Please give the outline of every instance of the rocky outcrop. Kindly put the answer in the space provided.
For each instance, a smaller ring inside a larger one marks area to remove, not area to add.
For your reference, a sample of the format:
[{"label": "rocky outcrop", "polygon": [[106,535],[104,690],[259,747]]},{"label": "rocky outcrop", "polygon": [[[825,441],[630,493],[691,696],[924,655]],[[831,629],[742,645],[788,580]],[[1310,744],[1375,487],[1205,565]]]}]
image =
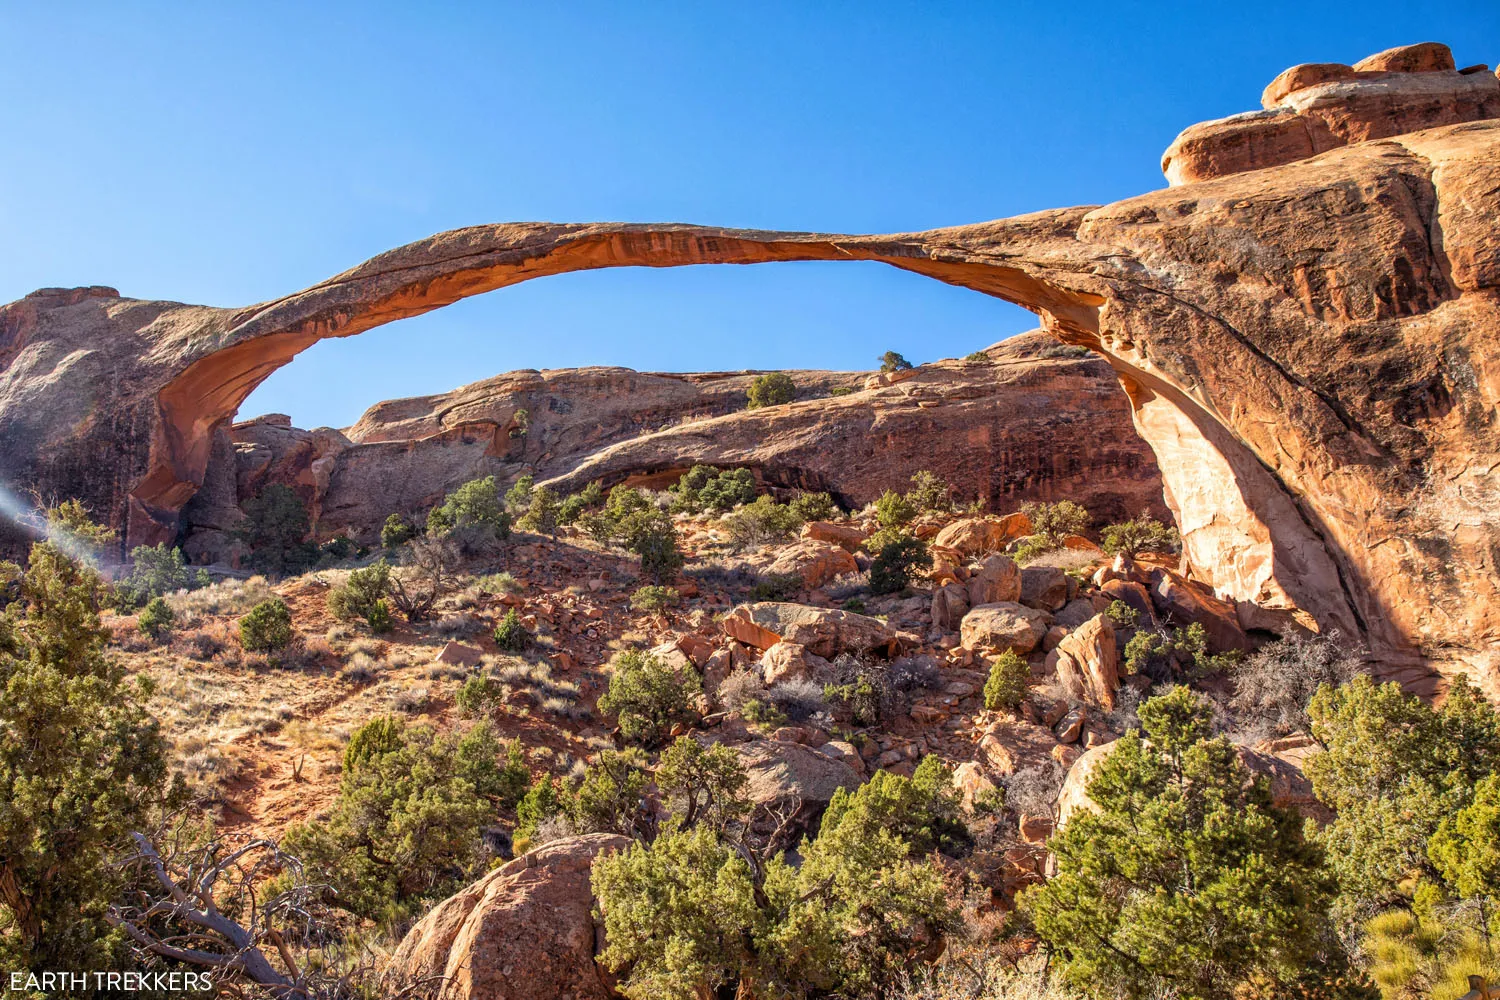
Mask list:
[{"label": "rocky outcrop", "polygon": [[1163,155],[1162,168],[1170,184],[1177,185],[1294,162],[1340,147],[1445,125],[1500,117],[1500,80],[1483,65],[1458,71],[1447,45],[1423,43],[1380,52],[1352,66],[1333,63],[1305,64],[1285,70],[1268,85],[1262,96],[1263,109],[1195,125],[1182,132]]},{"label": "rocky outcrop", "polygon": [[594,834],[555,841],[505,864],[431,910],[403,939],[385,971],[385,982],[394,989],[412,982],[444,977],[444,1000],[480,1000],[499,996],[512,1000],[553,1000],[564,996],[579,1000],[608,1000],[615,994],[605,973],[594,961],[598,939],[590,877],[593,860],[602,852],[623,850],[631,841],[613,834]]},{"label": "rocky outcrop", "polygon": [[1107,712],[1115,710],[1116,694],[1120,684],[1119,672],[1120,658],[1114,630],[1103,615],[1092,618],[1063,638],[1051,655],[1060,684],[1070,697],[1089,703]]},{"label": "rocky outcrop", "polygon": [[[1341,133],[1349,144],[1307,159],[1173,187],[1102,207],[1073,208],[921,233],[875,236],[753,232],[678,225],[495,225],[455,231],[402,247],[285,299],[237,310],[135,302],[103,289],[41,292],[0,309],[0,438],[7,484],[83,496],[139,544],[174,536],[183,506],[204,484],[216,435],[259,381],[319,339],[349,335],[529,278],[606,266],[871,259],[1016,302],[1038,313],[1048,334],[1104,355],[1127,394],[1137,428],[1156,454],[1169,504],[1182,533],[1186,569],[1258,626],[1336,628],[1365,642],[1383,673],[1410,681],[1430,667],[1471,674],[1491,696],[1500,697],[1500,527],[1494,473],[1500,462],[1500,121],[1476,120],[1396,134],[1352,125]],[[1359,80],[1325,82],[1287,96],[1302,108],[1345,106],[1353,122],[1366,92]],[[916,455],[930,453],[920,396],[907,400]],[[1434,119],[1392,110],[1388,128],[1422,128]],[[1482,73],[1456,73],[1455,86],[1490,93]],[[916,376],[867,391],[898,394],[923,382]],[[1464,98],[1475,115],[1497,115],[1486,97]]]},{"label": "rocky outcrop", "polygon": [[726,635],[746,645],[767,651],[780,643],[796,643],[813,655],[831,659],[842,653],[858,655],[879,651],[889,654],[895,651],[898,636],[878,619],[852,612],[781,602],[760,602],[738,606],[722,620],[721,627]]}]

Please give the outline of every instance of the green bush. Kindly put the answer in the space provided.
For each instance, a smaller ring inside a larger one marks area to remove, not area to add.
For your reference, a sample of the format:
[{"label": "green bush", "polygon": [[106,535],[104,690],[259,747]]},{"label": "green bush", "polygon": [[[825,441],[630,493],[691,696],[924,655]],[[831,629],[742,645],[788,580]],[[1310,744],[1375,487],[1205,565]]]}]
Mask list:
[{"label": "green bush", "polygon": [[1058,548],[1067,537],[1081,534],[1089,525],[1089,515],[1086,509],[1073,501],[1064,500],[1056,503],[1028,503],[1023,505],[1022,510],[1029,518],[1033,527],[1033,539],[1038,539],[1042,547],[1037,552]]},{"label": "green bush", "polygon": [[504,496],[503,503],[504,508],[514,517],[519,517],[525,514],[529,509],[535,484],[534,476],[527,474],[522,474],[512,485]]},{"label": "green bush", "polygon": [[509,652],[520,652],[525,650],[532,641],[532,634],[527,630],[515,608],[509,608],[494,631],[494,640],[500,649]]},{"label": "green bush", "polygon": [[804,521],[824,521],[834,519],[842,514],[828,492],[804,492],[795,497],[788,505],[793,512]]},{"label": "green bush", "polygon": [[287,646],[293,638],[292,621],[289,609],[280,598],[270,598],[254,606],[239,622],[241,643],[246,650],[254,652],[273,652]]},{"label": "green bush", "polygon": [[909,584],[915,570],[932,566],[933,559],[925,543],[911,535],[903,535],[882,546],[871,565],[870,572],[870,590],[876,594],[894,593],[905,589]]},{"label": "green bush", "polygon": [[[639,843],[595,860],[591,881],[603,915],[608,946],[599,958],[609,968],[623,973],[623,993],[636,997],[773,996],[799,1000],[814,996],[888,996],[921,959],[940,950],[942,936],[956,924],[939,868],[930,860],[918,858],[912,843],[874,819],[889,812],[847,799],[831,823],[826,815],[816,840],[802,844],[802,864],[796,868],[781,855],[763,858],[723,837],[711,822],[669,829],[650,843]],[[908,781],[887,774],[893,783]]]},{"label": "green bush", "polygon": [[1106,611],[1106,615],[1117,627],[1129,629],[1136,628],[1140,623],[1140,613],[1127,603],[1120,600],[1112,600]]},{"label": "green bush", "polygon": [[743,793],[748,780],[747,772],[737,752],[722,743],[706,747],[691,736],[680,736],[663,752],[653,778],[670,811],[672,827],[690,828],[702,822],[721,832],[748,814],[751,804]]},{"label": "green bush", "polygon": [[992,664],[984,689],[984,702],[986,709],[993,711],[1014,711],[1020,708],[1027,695],[1030,678],[1030,669],[1027,663],[1012,650],[1005,650]]},{"label": "green bush", "polygon": [[740,468],[721,471],[705,481],[698,491],[698,509],[718,512],[729,511],[739,506],[752,503],[756,498],[756,489],[753,476],[749,469]]},{"label": "green bush", "polygon": [[355,733],[346,752],[339,793],[328,819],[293,825],[286,833],[283,846],[312,870],[323,874],[336,892],[326,901],[359,916],[376,921],[399,921],[417,915],[427,899],[444,897],[470,880],[482,867],[484,852],[481,832],[496,806],[490,801],[513,789],[498,765],[500,746],[487,726],[477,726],[464,735],[437,736],[427,727],[406,727],[395,719],[376,719]]},{"label": "green bush", "polygon": [[986,350],[978,350],[964,356],[963,360],[972,363],[977,363],[988,362],[990,359]]},{"label": "green bush", "polygon": [[[364,619],[377,633],[390,627],[389,607],[384,599],[388,593],[391,567],[383,558],[368,567],[352,571],[345,582],[331,589],[326,601],[327,610],[336,618],[345,621]],[[377,622],[383,618],[385,629],[377,627]]]},{"label": "green bush", "polygon": [[882,529],[893,529],[903,527],[911,522],[918,512],[908,499],[892,490],[887,490],[874,504],[877,522]]},{"label": "green bush", "polygon": [[543,774],[535,779],[516,806],[517,824],[514,833],[513,847],[518,855],[528,850],[539,825],[546,820],[569,812],[569,799],[558,788],[555,780],[551,775]]},{"label": "green bush", "polygon": [[641,575],[661,586],[675,578],[685,560],[679,549],[677,532],[669,516],[655,508],[635,513],[626,518],[620,529],[626,548],[641,558]]},{"label": "green bush", "polygon": [[[1451,687],[1441,709],[1434,709],[1417,696],[1407,696],[1397,683],[1377,684],[1363,673],[1338,688],[1322,685],[1307,707],[1313,735],[1326,750],[1308,759],[1305,769],[1318,799],[1336,813],[1333,821],[1319,831],[1341,889],[1340,914],[1350,915],[1411,897],[1413,873],[1458,895],[1464,890],[1456,883],[1464,874],[1450,849],[1460,829],[1458,820],[1476,799],[1476,786],[1500,768],[1500,717],[1462,678]],[[1443,838],[1433,841],[1445,821],[1449,824]],[[1484,853],[1471,856],[1483,865]]]},{"label": "green bush", "polygon": [[1181,542],[1175,527],[1165,525],[1148,514],[1142,514],[1130,520],[1105,526],[1101,533],[1101,546],[1106,553],[1133,556],[1142,551],[1173,552]]},{"label": "green bush", "polygon": [[885,373],[910,370],[914,367],[900,353],[888,350],[877,359],[881,362],[880,372]]},{"label": "green bush", "polygon": [[524,530],[555,536],[559,521],[560,503],[555,492],[549,487],[542,485],[532,490],[526,512],[517,523]]},{"label": "green bush", "polygon": [[171,634],[176,622],[175,614],[165,600],[159,596],[151,598],[138,618],[138,627],[141,632],[158,641]]},{"label": "green bush", "polygon": [[501,686],[494,680],[486,676],[476,674],[468,677],[455,694],[455,704],[463,715],[467,717],[481,716],[487,714],[491,708],[501,697]]},{"label": "green bush", "polygon": [[410,541],[417,533],[417,528],[401,514],[393,513],[388,516],[382,527],[381,534],[381,545],[388,549],[394,549]]},{"label": "green bush", "polygon": [[192,571],[188,566],[180,550],[163,543],[154,547],[141,546],[131,550],[132,567],[130,573],[115,584],[116,605],[122,609],[140,607],[153,598],[162,597],[177,591],[197,589],[210,584],[211,580],[205,570]]},{"label": "green bush", "polygon": [[474,526],[487,529],[500,539],[508,538],[511,528],[511,518],[501,501],[494,475],[465,483],[446,496],[443,502],[428,513],[427,533],[439,536],[449,534],[459,529]]},{"label": "green bush", "polygon": [[154,689],[144,678],[129,678],[124,664],[105,651],[109,634],[97,617],[105,589],[99,575],[48,541],[31,546],[27,568],[18,581],[21,596],[0,615],[0,755],[0,933],[0,963],[11,969],[92,971],[120,968],[119,939],[104,920],[107,909],[125,890],[118,860],[136,851],[130,832],[151,829],[160,817],[184,805],[181,787],[171,783],[167,743],[145,706]]},{"label": "green bush", "polygon": [[921,761],[909,779],[882,769],[875,771],[870,780],[852,791],[843,788],[836,790],[823,819],[824,827],[835,828],[846,824],[873,833],[878,830],[888,831],[906,844],[912,856],[925,856],[936,850],[951,855],[960,851],[971,839],[960,815],[960,807],[953,790],[953,773],[938,757],[928,756]]},{"label": "green bush", "polygon": [[608,689],[598,702],[599,711],[616,717],[620,733],[628,740],[652,747],[664,740],[675,723],[688,721],[693,718],[691,699],[702,690],[697,676],[689,670],[680,679],[669,665],[651,654],[638,651],[628,651],[614,656]]},{"label": "green bush", "polygon": [[835,386],[829,390],[830,397],[840,397],[853,394],[856,390],[854,387],[849,386]]},{"label": "green bush", "polygon": [[841,609],[850,612],[862,614],[866,612],[866,602],[861,598],[856,596],[847,599],[841,605]]},{"label": "green bush", "polygon": [[632,594],[630,601],[631,609],[651,613],[660,613],[668,607],[677,604],[680,597],[675,589],[653,585],[647,585],[639,588]]},{"label": "green bush", "polygon": [[570,819],[580,833],[616,833],[639,838],[648,832],[648,825],[644,822],[643,805],[646,791],[651,779],[645,755],[638,748],[628,748],[622,751],[603,750],[585,770],[583,777],[568,803]]},{"label": "green bush", "polygon": [[904,499],[918,512],[948,513],[953,509],[952,486],[928,470],[920,470],[910,478],[913,486],[905,495]]},{"label": "green bush", "polygon": [[310,522],[306,506],[290,487],[277,483],[266,487],[263,491],[243,504],[245,519],[233,534],[249,547],[251,564],[259,572],[273,576],[289,575],[305,571],[317,558],[317,548],[305,540],[310,530]]},{"label": "green bush", "polygon": [[761,575],[752,586],[750,592],[750,599],[757,602],[772,601],[788,601],[797,595],[803,588],[804,582],[800,574],[793,572],[788,573],[766,573]]},{"label": "green bush", "polygon": [[787,505],[778,503],[769,495],[763,495],[725,517],[722,523],[729,536],[732,545],[737,549],[756,547],[787,539],[793,536],[803,523],[803,518]]},{"label": "green bush", "polygon": [[747,393],[747,409],[754,409],[792,402],[796,395],[796,385],[788,375],[780,372],[758,375],[752,382]]},{"label": "green bush", "polygon": [[1210,738],[1212,707],[1184,686],[1143,703],[1138,713],[1146,734],[1130,730],[1098,767],[1087,789],[1098,811],[1079,811],[1047,845],[1057,859],[1057,874],[1044,884],[1024,891],[1021,902],[1067,983],[1092,995],[1129,996],[1174,995],[1229,1000],[1254,983],[1268,995],[1291,995],[1306,974],[1335,977],[1348,966],[1326,912],[1334,887],[1320,848],[1304,839],[1302,821],[1293,811],[1273,806],[1265,780],[1253,778],[1226,737]]}]

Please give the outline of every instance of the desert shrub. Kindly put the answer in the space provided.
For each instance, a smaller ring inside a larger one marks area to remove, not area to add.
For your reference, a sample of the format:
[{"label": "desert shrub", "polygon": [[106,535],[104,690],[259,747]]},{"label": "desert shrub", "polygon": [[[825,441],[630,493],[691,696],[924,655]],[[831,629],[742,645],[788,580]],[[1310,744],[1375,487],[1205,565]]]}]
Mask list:
[{"label": "desert shrub", "polygon": [[540,846],[548,841],[537,836],[539,829],[547,822],[565,815],[569,807],[568,797],[558,787],[556,780],[550,775],[544,774],[536,777],[516,806],[517,822],[513,844],[515,850],[519,855],[534,846]]},{"label": "desert shrub", "polygon": [[398,513],[393,513],[388,516],[381,529],[381,543],[384,548],[393,549],[405,544],[417,535],[418,529],[404,516]]},{"label": "desert shrub", "polygon": [[1012,775],[1004,779],[1004,805],[1016,813],[1035,816],[1052,816],[1066,778],[1066,771],[1055,761],[1049,760],[1042,763],[1019,769]]},{"label": "desert shrub", "polygon": [[1012,650],[1007,650],[993,661],[983,692],[985,708],[992,711],[1002,710],[1011,711],[1019,709],[1027,694],[1030,677],[1030,669],[1027,663]]},{"label": "desert shrub", "polygon": [[1120,600],[1112,600],[1106,611],[1106,615],[1115,626],[1126,629],[1132,629],[1138,627],[1140,620],[1140,613],[1127,603]]},{"label": "desert shrub", "polygon": [[755,480],[749,469],[740,468],[721,471],[704,482],[698,493],[698,509],[719,512],[727,511],[754,502],[756,498]]},{"label": "desert shrub", "polygon": [[251,564],[259,572],[275,576],[291,575],[304,570],[313,563],[317,555],[316,547],[305,541],[310,529],[308,513],[304,503],[290,487],[277,483],[267,486],[261,493],[243,503],[244,519],[233,534],[249,547]]},{"label": "desert shrub", "polygon": [[1022,904],[1042,938],[1049,942],[1064,979],[1077,988],[1106,995],[1151,996],[1165,991],[1212,1000],[1229,1000],[1252,982],[1289,989],[1310,969],[1334,975],[1345,959],[1325,913],[1335,888],[1318,846],[1304,839],[1300,816],[1273,805],[1264,780],[1253,780],[1226,738],[1209,738],[1211,707],[1187,688],[1180,687],[1140,707],[1145,736],[1132,730],[1099,766],[1088,790],[1099,810],[1077,814],[1048,842],[1059,866],[1052,880],[1023,892]]},{"label": "desert shrub", "polygon": [[788,680],[765,688],[764,701],[774,707],[783,717],[792,722],[805,721],[828,709],[823,687],[810,679],[803,678]]},{"label": "desert shrub", "polygon": [[645,793],[651,780],[646,756],[639,748],[628,748],[622,751],[604,750],[587,767],[569,802],[569,817],[575,829],[584,833],[605,832],[634,837],[646,837],[654,826],[644,807]]},{"label": "desert shrub", "polygon": [[484,529],[471,526],[458,530],[457,537],[427,536],[414,540],[403,555],[402,564],[388,574],[388,591],[390,600],[409,622],[420,622],[430,617],[439,599],[456,586],[456,569],[461,563],[462,533]]},{"label": "desert shrub", "polygon": [[789,502],[788,507],[803,521],[821,521],[833,519],[841,515],[841,512],[828,492],[803,492]]},{"label": "desert shrub", "polygon": [[279,598],[272,598],[256,605],[239,621],[241,644],[245,650],[253,652],[272,652],[284,648],[292,641],[293,635],[291,616],[288,606]]},{"label": "desert shrub", "polygon": [[385,628],[389,628],[390,620],[389,607],[385,600],[389,587],[391,566],[382,558],[371,566],[351,571],[344,583],[330,589],[326,602],[329,613],[338,619],[345,621],[364,619],[376,633],[385,629],[376,627],[377,621],[383,621]]},{"label": "desert shrub", "polygon": [[523,529],[555,536],[559,520],[559,501],[555,492],[549,486],[541,485],[533,490],[525,513],[517,523]]},{"label": "desert shrub", "polygon": [[880,372],[889,373],[900,371],[911,370],[914,366],[899,353],[889,349],[878,358],[881,363]]},{"label": "desert shrub", "polygon": [[500,649],[511,652],[522,652],[531,643],[533,636],[526,628],[515,608],[509,608],[494,631],[494,640]]},{"label": "desert shrub", "polygon": [[665,739],[673,724],[692,719],[691,700],[702,689],[697,677],[690,669],[680,678],[669,665],[651,654],[639,651],[628,651],[614,656],[608,689],[598,702],[600,711],[615,716],[621,733],[626,739],[648,746],[655,746]]},{"label": "desert shrub", "polygon": [[340,534],[332,537],[317,547],[318,558],[317,562],[320,567],[335,563],[343,562],[360,556],[364,550],[351,538],[346,535]]},{"label": "desert shrub", "polygon": [[475,580],[474,585],[477,589],[485,593],[497,595],[506,594],[519,594],[523,589],[522,584],[508,571],[484,576]]},{"label": "desert shrub", "polygon": [[138,617],[138,627],[140,631],[156,641],[170,635],[176,623],[176,616],[165,600],[158,596],[151,599]]},{"label": "desert shrub", "polygon": [[849,386],[835,386],[829,390],[830,397],[840,397],[853,394],[856,390],[854,387]]},{"label": "desert shrub", "polygon": [[625,548],[639,556],[642,576],[660,586],[675,578],[685,561],[678,547],[678,535],[670,517],[660,510],[652,509],[631,514],[623,522],[620,529]]},{"label": "desert shrub", "polygon": [[856,596],[844,600],[841,605],[841,609],[847,611],[855,613],[862,614],[866,612],[867,608],[865,601],[861,598]]},{"label": "desert shrub", "polygon": [[455,694],[455,703],[463,715],[471,717],[486,715],[502,696],[502,689],[500,684],[490,677],[476,674],[468,677]]},{"label": "desert shrub", "polygon": [[558,523],[562,525],[571,525],[579,522],[585,512],[600,507],[604,501],[603,489],[596,480],[579,491],[564,498],[559,505],[557,517]]},{"label": "desert shrub", "polygon": [[283,845],[313,870],[323,872],[336,893],[327,902],[370,920],[395,921],[416,914],[425,898],[445,896],[462,885],[482,866],[484,851],[480,833],[495,807],[491,800],[515,790],[498,765],[500,747],[487,725],[479,725],[463,735],[436,736],[430,728],[407,726],[397,719],[377,718],[355,733],[346,751],[338,796],[328,819],[293,825],[287,832]]},{"label": "desert shrub", "polygon": [[501,501],[494,476],[468,481],[446,496],[443,502],[429,512],[427,523],[427,533],[440,536],[450,534],[465,528],[477,528],[499,539],[508,538],[511,528],[511,517]]},{"label": "desert shrub", "polygon": [[960,807],[953,790],[953,773],[939,758],[930,756],[923,759],[909,779],[887,771],[877,770],[868,782],[853,790],[840,789],[835,792],[823,820],[823,824],[836,827],[849,822],[872,832],[877,829],[888,831],[904,842],[915,856],[926,855],[936,850],[951,855],[961,850],[969,840],[967,830],[960,817]]},{"label": "desert shrub", "polygon": [[118,969],[115,938],[104,917],[122,887],[116,861],[132,850],[130,831],[150,829],[163,810],[180,806],[185,794],[170,781],[167,745],[144,705],[154,692],[148,682],[128,679],[124,665],[106,654],[107,633],[97,618],[105,587],[97,573],[68,556],[61,547],[49,542],[32,545],[17,599],[0,618],[0,776],[0,933],[0,957],[9,969]]},{"label": "desert shrub", "polygon": [[114,530],[93,520],[91,510],[82,502],[74,497],[50,507],[45,512],[48,535],[60,549],[71,557],[97,561],[105,557],[118,542],[118,535]]},{"label": "desert shrub", "polygon": [[738,754],[725,744],[706,746],[690,736],[680,736],[663,752],[654,775],[654,779],[672,817],[672,826],[679,828],[690,828],[701,823],[721,831],[748,814],[750,803],[743,795],[748,776]]},{"label": "desert shrub", "polygon": [[600,858],[593,867],[592,885],[604,916],[608,948],[599,956],[607,967],[623,972],[626,995],[661,997],[729,995],[804,998],[816,995],[882,995],[955,925],[940,872],[931,861],[917,858],[913,845],[872,819],[879,811],[861,805],[844,808],[834,822],[825,817],[817,839],[804,844],[802,865],[794,868],[782,855],[764,858],[731,843],[709,824],[667,831],[655,839]]},{"label": "desert shrub", "polygon": [[990,359],[986,350],[977,350],[964,356],[962,360],[972,363],[988,362]]},{"label": "desert shrub", "polygon": [[1018,561],[1024,562],[1039,554],[1059,547],[1067,537],[1080,534],[1088,527],[1089,517],[1087,509],[1072,501],[1064,500],[1054,503],[1042,503],[1034,502],[1023,505],[1022,510],[1031,520],[1034,534],[1023,540],[1016,553]]},{"label": "desert shrub", "polygon": [[1050,359],[1079,359],[1088,357],[1091,353],[1088,348],[1077,345],[1071,345],[1059,343],[1053,343],[1041,348],[1037,353],[1037,358]]},{"label": "desert shrub", "polygon": [[952,486],[928,470],[920,470],[911,477],[912,487],[905,495],[906,501],[919,512],[947,513],[953,509]]},{"label": "desert shrub", "polygon": [[1176,528],[1162,523],[1146,512],[1131,520],[1107,525],[1101,530],[1101,548],[1110,555],[1123,554],[1132,557],[1142,551],[1165,552],[1175,551],[1181,542]]},{"label": "desert shrub", "polygon": [[909,584],[915,571],[932,565],[932,557],[925,543],[911,535],[904,535],[882,545],[870,567],[870,588],[873,593],[880,594],[893,593],[905,589]]},{"label": "desert shrub", "polygon": [[775,372],[761,375],[753,379],[747,393],[747,409],[755,409],[768,406],[780,405],[791,402],[796,397],[796,384],[786,373]]},{"label": "desert shrub", "polygon": [[512,485],[503,496],[503,505],[513,518],[522,516],[529,510],[535,486],[535,477],[529,474],[522,474]]},{"label": "desert shrub", "polygon": [[1200,623],[1193,622],[1186,628],[1142,628],[1131,637],[1124,650],[1123,670],[1126,675],[1141,673],[1157,681],[1167,681],[1173,678],[1172,663],[1176,663],[1190,680],[1233,671],[1239,664],[1243,654],[1238,650],[1215,652],[1209,649],[1206,631]]},{"label": "desert shrub", "polygon": [[1417,696],[1407,696],[1396,683],[1378,684],[1362,673],[1340,687],[1321,686],[1307,707],[1312,734],[1326,749],[1308,760],[1305,769],[1318,799],[1336,813],[1333,821],[1319,831],[1341,890],[1340,914],[1351,915],[1411,899],[1413,875],[1437,885],[1445,884],[1445,869],[1432,858],[1430,842],[1444,820],[1460,814],[1474,799],[1476,784],[1500,767],[1500,722],[1491,706],[1461,679],[1453,685],[1441,709],[1434,709]]},{"label": "desert shrub", "polygon": [[838,679],[825,685],[823,692],[825,699],[835,710],[836,714],[864,726],[876,726],[895,703],[895,693],[889,683],[889,678],[878,669],[849,656],[842,656],[833,662]]},{"label": "desert shrub", "polygon": [[790,573],[765,573],[760,575],[750,589],[750,599],[757,602],[768,601],[788,601],[795,597],[803,588],[803,580],[800,574],[794,572]]},{"label": "desert shrub", "polygon": [[140,546],[131,551],[132,568],[130,573],[114,584],[117,605],[123,609],[139,607],[152,599],[181,590],[190,590],[208,586],[212,581],[205,570],[194,571],[189,568],[180,550],[163,543],[154,547]]},{"label": "desert shrub", "polygon": [[1359,649],[1345,647],[1338,632],[1324,636],[1290,636],[1264,646],[1248,657],[1233,670],[1234,694],[1230,701],[1230,708],[1247,737],[1257,738],[1309,731],[1310,723],[1306,708],[1316,691],[1325,683],[1337,688],[1361,672],[1362,658]]},{"label": "desert shrub", "polygon": [[882,529],[899,529],[910,523],[916,516],[917,510],[908,499],[892,490],[887,490],[875,501],[874,506],[877,522]]},{"label": "desert shrub", "polygon": [[635,610],[651,613],[660,613],[668,607],[677,604],[680,597],[675,589],[654,585],[647,585],[639,588],[631,595],[630,606]]},{"label": "desert shrub", "polygon": [[758,547],[787,539],[793,536],[802,523],[802,518],[788,506],[777,502],[766,494],[726,516],[722,523],[729,536],[732,545],[737,549]]}]

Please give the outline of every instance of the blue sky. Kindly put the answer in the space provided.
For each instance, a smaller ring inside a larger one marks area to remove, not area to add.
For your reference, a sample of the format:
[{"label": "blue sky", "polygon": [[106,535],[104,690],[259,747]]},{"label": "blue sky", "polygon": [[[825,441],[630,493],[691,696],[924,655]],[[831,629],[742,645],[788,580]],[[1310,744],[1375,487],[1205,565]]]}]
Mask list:
[{"label": "blue sky", "polygon": [[[1186,124],[1256,107],[1261,87],[1282,68],[1303,61],[1352,61],[1385,47],[1424,39],[1449,42],[1460,64],[1500,60],[1500,6],[1494,0],[1206,3],[808,3],[0,4],[0,302],[42,286],[110,284],[130,296],[238,306],[295,291],[391,247],[452,227],[499,221],[682,221],[727,226],[849,232],[901,231],[972,222],[1057,206],[1106,202],[1162,186],[1159,153]],[[659,370],[802,367],[866,368],[888,347],[919,361],[955,356],[1035,325],[1029,314],[1001,302],[876,265],[793,264],[665,270],[629,269],[546,278],[306,352],[252,395],[240,415],[287,411],[302,425],[346,425],[378,399],[440,391],[512,368],[613,364]]]}]

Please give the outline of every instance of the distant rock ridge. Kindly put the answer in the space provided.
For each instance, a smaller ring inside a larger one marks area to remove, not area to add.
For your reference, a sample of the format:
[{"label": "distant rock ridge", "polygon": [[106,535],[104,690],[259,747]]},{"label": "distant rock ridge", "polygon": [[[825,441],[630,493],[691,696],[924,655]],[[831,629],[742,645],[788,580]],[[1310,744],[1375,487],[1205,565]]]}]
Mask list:
[{"label": "distant rock ridge", "polygon": [[1049,335],[1103,354],[1129,399],[1135,425],[1155,453],[1168,504],[1183,534],[1186,566],[1251,627],[1315,627],[1359,638],[1387,668],[1469,675],[1500,700],[1500,411],[1500,106],[1487,68],[1449,69],[1440,45],[1396,49],[1342,70],[1301,68],[1269,91],[1276,108],[1179,138],[1165,164],[1176,186],[1105,206],[1068,208],[914,234],[858,235],[747,231],[672,224],[501,224],[451,231],[390,251],[302,292],[238,310],[123,299],[98,289],[40,292],[0,309],[0,476],[10,490],[81,496],[137,545],[178,537],[186,505],[202,490],[238,406],[272,372],[321,339],[346,336],[532,278],[600,267],[796,261],[877,261],[1014,302],[1036,312]]}]

